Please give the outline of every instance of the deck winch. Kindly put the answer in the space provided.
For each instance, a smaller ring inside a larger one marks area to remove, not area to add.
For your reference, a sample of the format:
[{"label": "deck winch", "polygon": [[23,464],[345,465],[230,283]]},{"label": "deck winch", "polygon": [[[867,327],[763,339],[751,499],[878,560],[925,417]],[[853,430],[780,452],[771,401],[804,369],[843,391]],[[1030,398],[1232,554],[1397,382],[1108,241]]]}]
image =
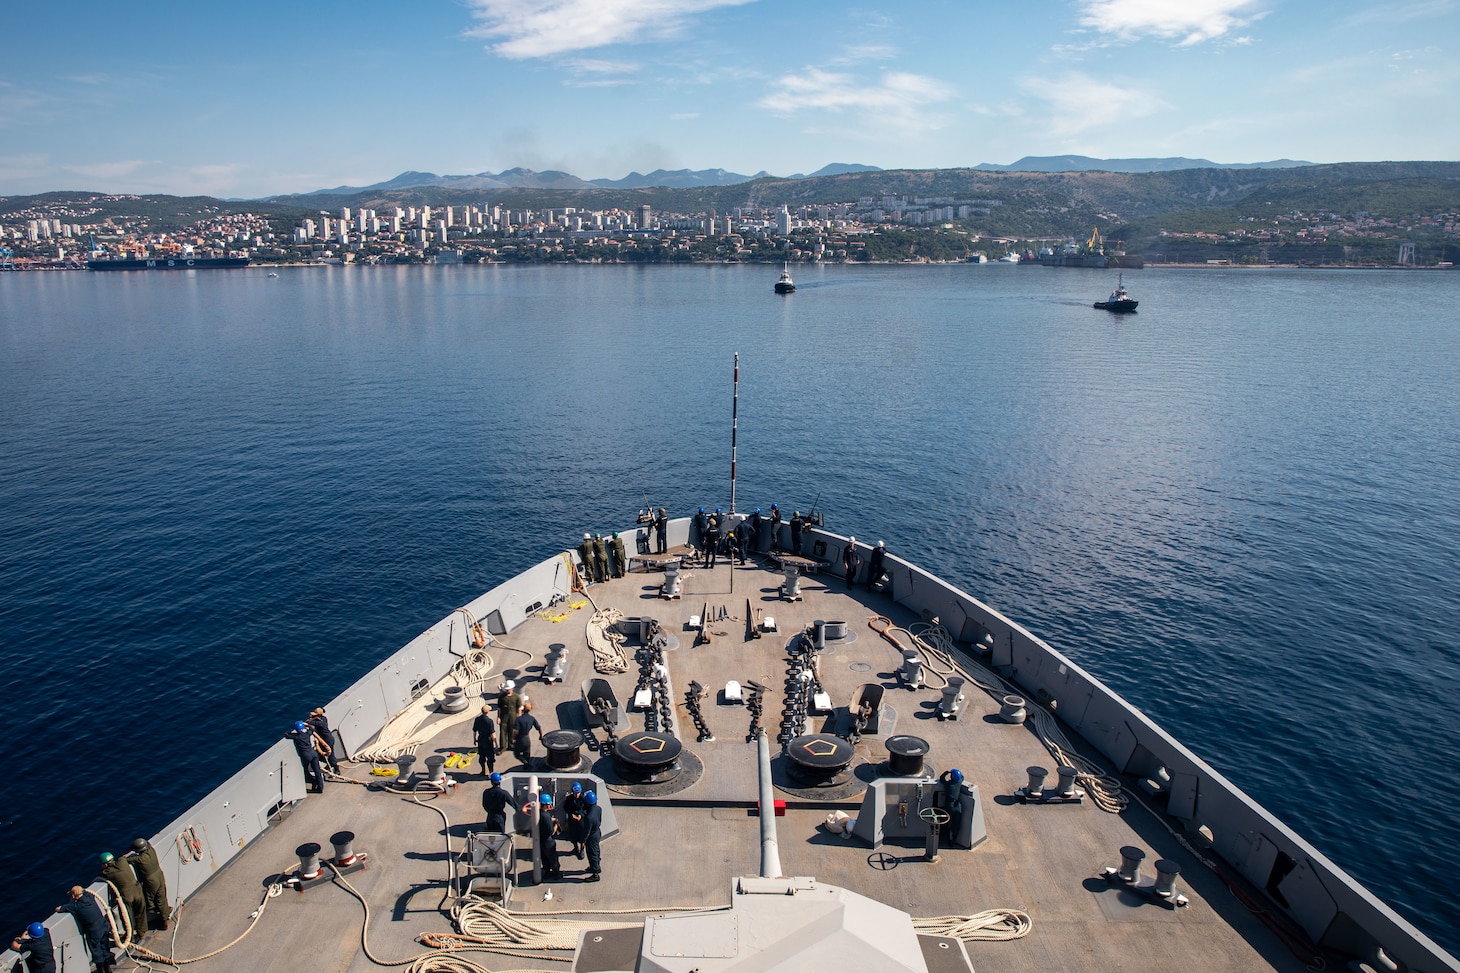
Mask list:
[{"label": "deck winch", "polygon": [[1016,789],[1013,795],[1022,803],[1056,804],[1071,803],[1083,803],[1087,793],[1076,786],[1079,769],[1069,765],[1062,765],[1057,768],[1058,782],[1055,788],[1046,788],[1045,783],[1048,776],[1048,769],[1040,766],[1030,766],[1026,768],[1028,779],[1027,785]]},{"label": "deck winch", "polygon": [[1142,878],[1140,870],[1146,855],[1142,849],[1132,846],[1124,846],[1120,849],[1121,865],[1104,868],[1102,875],[1108,883],[1128,888],[1170,909],[1182,908],[1189,905],[1189,898],[1176,891],[1176,881],[1180,873],[1179,865],[1171,860],[1159,859],[1155,862],[1156,876],[1152,881],[1146,881]]},{"label": "deck winch", "polygon": [[319,885],[330,883],[336,875],[345,875],[362,870],[367,866],[369,859],[367,853],[355,851],[353,845],[356,835],[352,832],[342,830],[329,836],[334,855],[327,863],[321,859],[322,845],[316,842],[308,842],[295,848],[299,863],[297,870],[283,880],[283,884],[296,890],[302,892]]},{"label": "deck winch", "polygon": [[904,648],[902,652],[903,662],[897,673],[898,680],[904,687],[914,691],[925,686],[922,661],[914,649]]}]

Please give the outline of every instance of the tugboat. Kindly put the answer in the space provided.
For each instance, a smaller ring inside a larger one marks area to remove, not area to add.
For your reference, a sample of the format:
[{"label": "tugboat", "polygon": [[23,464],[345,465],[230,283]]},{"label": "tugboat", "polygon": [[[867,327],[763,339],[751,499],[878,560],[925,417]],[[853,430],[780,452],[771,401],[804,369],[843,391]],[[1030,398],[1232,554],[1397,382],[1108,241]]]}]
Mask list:
[{"label": "tugboat", "polygon": [[1118,275],[1118,282],[1117,287],[1106,301],[1096,302],[1092,307],[1117,313],[1128,313],[1136,311],[1138,301],[1131,298],[1123,286],[1123,275]]},{"label": "tugboat", "polygon": [[783,263],[783,270],[779,279],[774,286],[774,291],[779,294],[788,294],[794,292],[796,288],[788,269],[788,265]]}]

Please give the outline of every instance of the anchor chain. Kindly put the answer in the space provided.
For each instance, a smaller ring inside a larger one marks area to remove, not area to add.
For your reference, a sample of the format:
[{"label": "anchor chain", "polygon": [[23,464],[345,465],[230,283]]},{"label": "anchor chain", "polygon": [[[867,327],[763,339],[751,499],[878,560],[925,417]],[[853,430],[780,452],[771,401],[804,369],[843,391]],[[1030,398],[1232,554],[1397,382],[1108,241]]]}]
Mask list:
[{"label": "anchor chain", "polygon": [[713,742],[715,738],[704,718],[701,707],[701,702],[708,694],[698,681],[691,681],[689,690],[685,693],[685,702],[686,708],[695,727],[698,732],[697,742]]},{"label": "anchor chain", "polygon": [[763,712],[763,697],[766,687],[756,681],[746,681],[752,692],[747,698],[746,705],[751,717],[746,742],[755,742],[762,731],[760,725]]}]

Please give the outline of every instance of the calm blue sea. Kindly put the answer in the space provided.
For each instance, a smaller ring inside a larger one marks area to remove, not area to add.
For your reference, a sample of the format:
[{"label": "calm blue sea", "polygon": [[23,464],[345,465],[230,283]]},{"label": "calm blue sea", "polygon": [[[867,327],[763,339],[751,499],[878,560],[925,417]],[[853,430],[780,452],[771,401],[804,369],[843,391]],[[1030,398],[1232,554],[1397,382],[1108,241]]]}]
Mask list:
[{"label": "calm blue sea", "polygon": [[1004,610],[1115,687],[1450,949],[1459,950],[1459,806],[1460,592],[1460,394],[1460,273],[1161,270],[1127,273],[1140,313],[1120,318],[1089,307],[1111,291],[1113,272],[997,266],[802,268],[792,297],[772,295],[775,267],[668,268],[576,267],[317,268],[280,271],[0,275],[0,743],[6,768],[0,839],[13,855],[2,920],[18,925],[47,914],[72,882],[92,876],[95,854],[152,833],[280,735],[287,725],[454,607],[589,531],[627,525],[647,499],[677,512],[728,503],[731,354],[741,353],[739,505],[808,509],[818,495],[830,528],[878,539]]}]

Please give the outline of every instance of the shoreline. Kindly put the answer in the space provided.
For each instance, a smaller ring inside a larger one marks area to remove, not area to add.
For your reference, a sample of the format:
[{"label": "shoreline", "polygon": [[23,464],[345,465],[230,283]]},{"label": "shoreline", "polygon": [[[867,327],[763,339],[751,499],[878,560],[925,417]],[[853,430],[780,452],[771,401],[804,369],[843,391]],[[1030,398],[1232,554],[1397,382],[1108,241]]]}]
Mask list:
[{"label": "shoreline", "polygon": [[[661,261],[649,262],[627,261],[483,261],[472,263],[438,263],[431,261],[388,263],[363,263],[336,261],[305,261],[278,263],[252,263],[246,267],[166,268],[172,270],[207,271],[211,270],[242,271],[261,269],[301,269],[339,267],[358,268],[472,266],[590,266],[617,267],[676,266],[686,267],[773,266],[776,261],[706,261],[687,262]],[[1416,266],[1364,264],[1227,264],[1163,262],[1146,264],[1142,267],[1072,268],[1050,266],[1051,270],[1091,270],[1144,271],[1164,269],[1235,270],[1251,271],[1282,270],[1338,271],[1353,270],[1410,272],[1451,271],[1457,269],[1455,264]],[[948,266],[1022,266],[991,261],[984,264],[962,261],[807,261],[797,265],[802,267],[823,266],[849,267],[864,266],[943,267]],[[90,271],[86,266],[36,266],[0,268],[0,272],[13,273]],[[147,273],[149,268],[109,273]]]}]

